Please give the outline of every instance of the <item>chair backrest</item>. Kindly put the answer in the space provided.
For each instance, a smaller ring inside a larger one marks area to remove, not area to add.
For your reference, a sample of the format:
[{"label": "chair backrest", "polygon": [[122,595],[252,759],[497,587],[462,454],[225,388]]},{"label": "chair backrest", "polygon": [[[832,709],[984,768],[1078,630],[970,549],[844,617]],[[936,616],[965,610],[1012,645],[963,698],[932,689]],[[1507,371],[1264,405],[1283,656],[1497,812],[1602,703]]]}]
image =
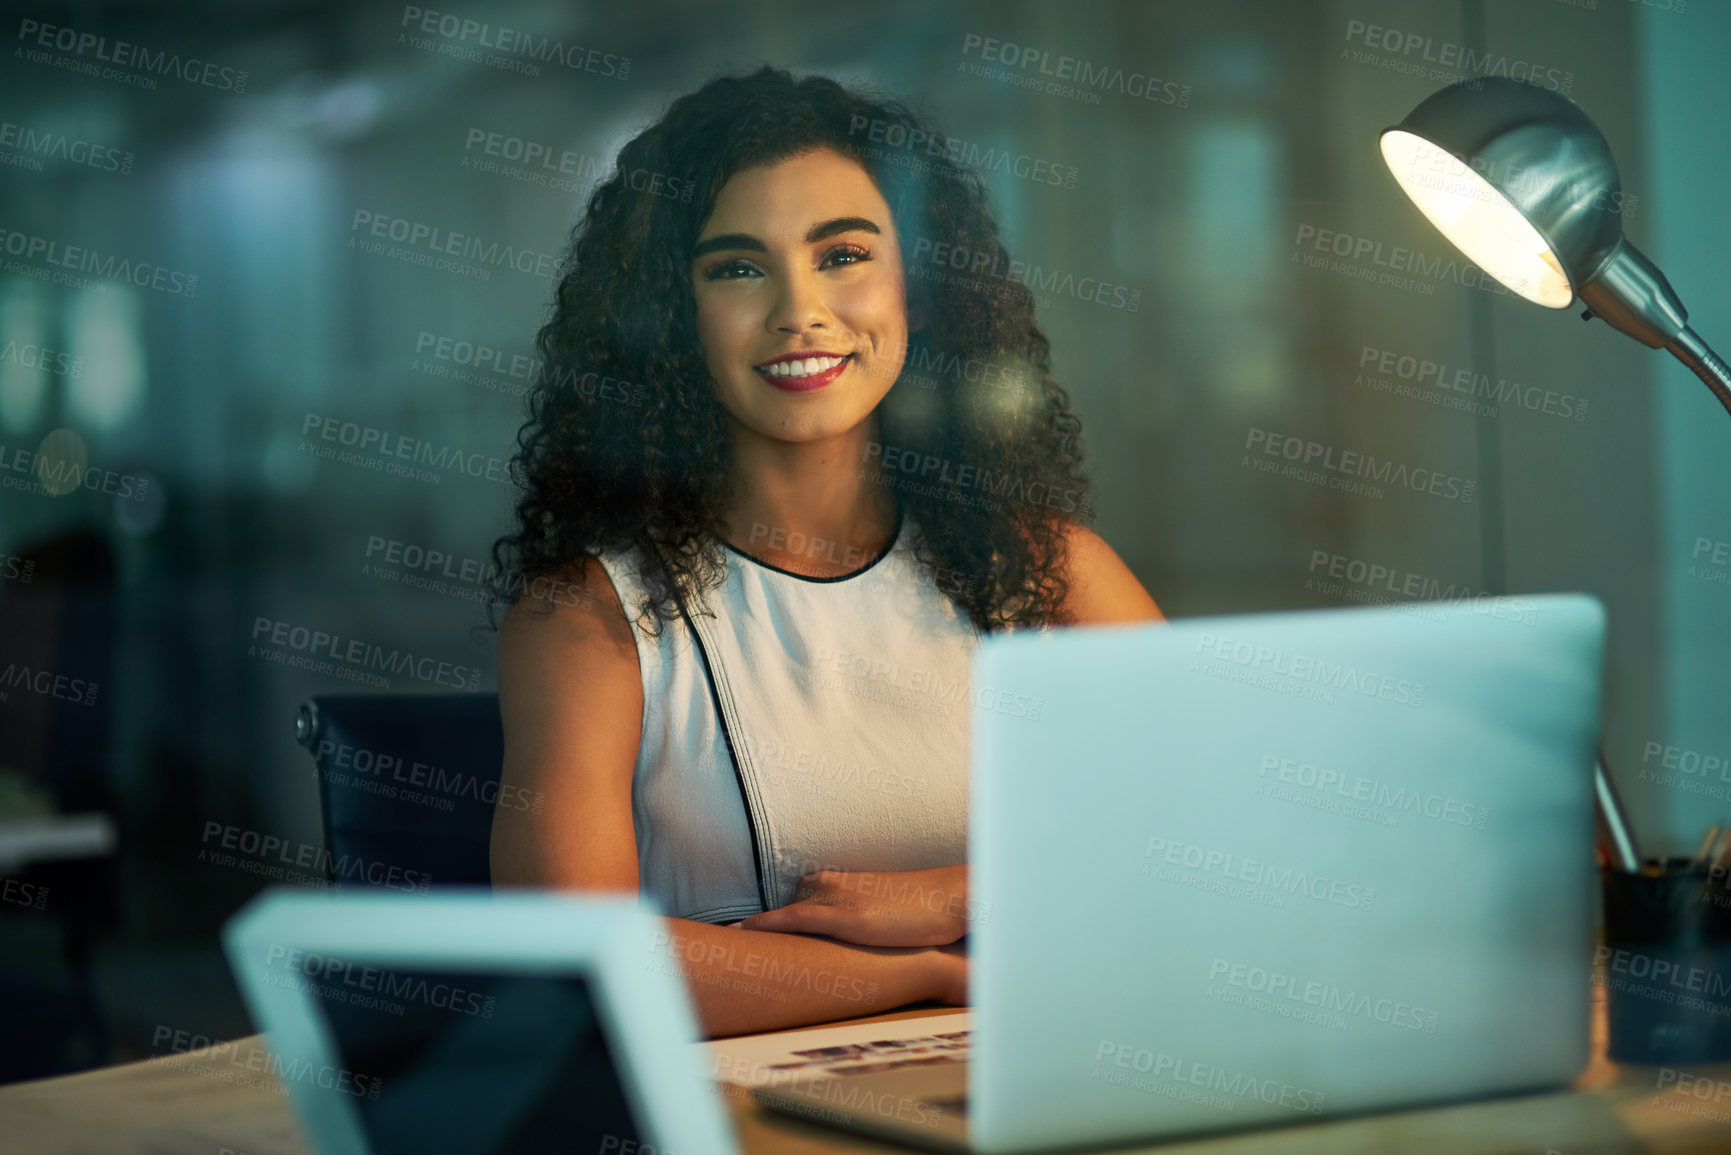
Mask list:
[{"label": "chair backrest", "polygon": [[364,884],[410,890],[423,880],[437,886],[490,884],[489,853],[491,825],[499,791],[504,746],[497,694],[444,695],[320,695],[301,705],[296,721],[296,739],[312,753],[319,778],[321,813],[332,879],[339,887]]}]

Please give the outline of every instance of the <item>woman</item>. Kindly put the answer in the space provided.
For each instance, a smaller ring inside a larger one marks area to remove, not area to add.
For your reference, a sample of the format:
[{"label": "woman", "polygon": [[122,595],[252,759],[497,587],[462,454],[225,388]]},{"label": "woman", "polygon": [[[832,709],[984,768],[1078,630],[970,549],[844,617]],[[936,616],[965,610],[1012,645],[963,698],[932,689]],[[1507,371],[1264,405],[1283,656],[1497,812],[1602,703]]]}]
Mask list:
[{"label": "woman", "polygon": [[1064,624],[1158,620],[1158,607],[1107,545],[1078,522],[1091,514],[1076,434],[1026,287],[988,271],[1010,267],[977,177],[954,167],[905,107],[766,68],[750,76],[718,79],[682,99],[621,150],[616,175],[592,194],[558,284],[553,318],[538,334],[541,368],[520,442],[517,531],[494,546],[509,607],[499,635],[499,682],[506,741],[504,780],[541,805],[497,812],[491,853],[495,883],[647,893],[670,915],[662,965],[683,967],[704,1029],[711,1037],[855,1016],[923,999],[966,999],[966,755],[968,653],[983,632]]}]

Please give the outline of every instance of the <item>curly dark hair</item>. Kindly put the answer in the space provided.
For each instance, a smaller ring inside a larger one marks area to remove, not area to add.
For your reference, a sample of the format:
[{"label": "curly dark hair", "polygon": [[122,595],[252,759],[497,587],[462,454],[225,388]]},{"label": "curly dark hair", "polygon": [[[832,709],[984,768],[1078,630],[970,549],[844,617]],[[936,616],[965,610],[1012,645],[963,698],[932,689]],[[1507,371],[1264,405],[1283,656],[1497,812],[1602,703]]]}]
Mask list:
[{"label": "curly dark hair", "polygon": [[881,443],[870,447],[865,478],[890,488],[916,525],[915,556],[938,586],[981,631],[1065,621],[1066,521],[1092,520],[1090,489],[1081,471],[1080,425],[1049,372],[1049,343],[1035,323],[1033,293],[1015,277],[978,173],[956,162],[963,150],[893,99],[868,97],[825,78],[764,67],[749,75],[720,77],[673,101],[661,118],[620,149],[616,171],[590,195],[559,270],[551,315],[535,339],[539,360],[512,468],[517,483],[516,532],[494,543],[494,610],[550,580],[581,582],[595,553],[640,547],[646,599],[636,609],[653,630],[679,616],[679,604],[720,583],[729,485],[726,411],[713,392],[696,325],[688,259],[721,189],[733,174],[823,148],[860,162],[888,203],[901,246],[909,312],[926,322],[910,339],[903,371],[878,408]]}]

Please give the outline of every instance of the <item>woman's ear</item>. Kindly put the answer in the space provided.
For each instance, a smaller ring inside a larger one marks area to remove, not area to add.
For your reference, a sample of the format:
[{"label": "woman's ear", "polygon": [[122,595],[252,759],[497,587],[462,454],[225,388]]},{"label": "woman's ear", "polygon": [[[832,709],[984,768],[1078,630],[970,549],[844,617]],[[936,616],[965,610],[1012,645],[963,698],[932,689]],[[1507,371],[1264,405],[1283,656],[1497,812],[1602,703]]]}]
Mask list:
[{"label": "woman's ear", "polygon": [[908,326],[909,333],[918,332],[925,328],[927,321],[925,308],[923,302],[910,302],[907,310]]}]

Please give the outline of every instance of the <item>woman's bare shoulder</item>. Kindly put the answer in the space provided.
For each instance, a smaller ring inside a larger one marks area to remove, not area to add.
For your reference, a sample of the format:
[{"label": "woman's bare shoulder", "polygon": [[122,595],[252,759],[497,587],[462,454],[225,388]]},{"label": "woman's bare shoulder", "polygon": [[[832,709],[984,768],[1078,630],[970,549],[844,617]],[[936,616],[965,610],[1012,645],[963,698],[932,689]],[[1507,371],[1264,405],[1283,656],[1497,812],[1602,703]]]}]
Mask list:
[{"label": "woman's bare shoulder", "polygon": [[506,611],[498,635],[498,669],[501,710],[508,735],[545,730],[550,722],[579,709],[592,720],[605,714],[633,712],[642,709],[639,661],[633,629],[619,595],[603,566],[593,559],[583,569],[526,581],[517,601]]},{"label": "woman's bare shoulder", "polygon": [[575,645],[634,652],[633,633],[620,596],[601,561],[591,558],[581,569],[573,565],[557,573],[525,580],[517,600],[508,608],[500,627],[499,645],[502,663],[508,654]]},{"label": "woman's bare shoulder", "polygon": [[1097,624],[1163,621],[1164,616],[1155,601],[1120,557],[1100,535],[1078,523],[1068,521],[1065,526],[1068,560],[1066,573],[1069,588],[1065,603],[1066,609],[1076,624]]}]

